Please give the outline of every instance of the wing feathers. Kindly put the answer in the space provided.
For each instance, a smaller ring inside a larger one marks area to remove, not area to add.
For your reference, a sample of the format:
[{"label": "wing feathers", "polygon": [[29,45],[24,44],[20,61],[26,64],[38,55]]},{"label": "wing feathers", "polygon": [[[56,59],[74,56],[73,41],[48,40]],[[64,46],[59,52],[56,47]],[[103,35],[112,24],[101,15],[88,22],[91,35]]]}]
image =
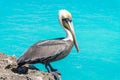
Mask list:
[{"label": "wing feathers", "polygon": [[22,54],[24,55],[20,57],[17,62],[18,62],[18,64],[26,63],[29,62],[33,62],[37,60],[46,61],[49,59],[49,60],[53,58],[61,53],[65,50],[66,46],[65,42],[60,40],[51,40],[49,41],[45,41],[37,43],[30,47],[25,53],[26,54]]}]

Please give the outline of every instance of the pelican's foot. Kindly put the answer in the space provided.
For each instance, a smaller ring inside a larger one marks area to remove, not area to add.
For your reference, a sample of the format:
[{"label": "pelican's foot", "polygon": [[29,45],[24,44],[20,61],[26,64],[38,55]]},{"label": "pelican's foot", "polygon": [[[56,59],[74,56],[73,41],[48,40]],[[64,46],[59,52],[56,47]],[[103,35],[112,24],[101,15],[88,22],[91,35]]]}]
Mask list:
[{"label": "pelican's foot", "polygon": [[57,70],[53,72],[58,73],[56,74],[61,75],[61,73]]},{"label": "pelican's foot", "polygon": [[51,71],[53,72],[49,72],[54,76],[55,80],[60,80],[60,75],[61,75],[59,71]]}]

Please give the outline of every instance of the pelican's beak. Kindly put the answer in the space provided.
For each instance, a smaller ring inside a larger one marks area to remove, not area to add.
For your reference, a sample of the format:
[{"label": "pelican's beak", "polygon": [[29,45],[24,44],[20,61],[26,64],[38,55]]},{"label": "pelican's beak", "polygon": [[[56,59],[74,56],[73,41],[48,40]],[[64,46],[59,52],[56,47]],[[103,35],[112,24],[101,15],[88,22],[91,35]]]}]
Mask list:
[{"label": "pelican's beak", "polygon": [[76,48],[77,52],[79,52],[80,51],[77,43],[74,31],[73,27],[74,27],[72,22],[68,21],[67,22],[70,27],[69,28],[69,29],[73,37],[74,44]]}]

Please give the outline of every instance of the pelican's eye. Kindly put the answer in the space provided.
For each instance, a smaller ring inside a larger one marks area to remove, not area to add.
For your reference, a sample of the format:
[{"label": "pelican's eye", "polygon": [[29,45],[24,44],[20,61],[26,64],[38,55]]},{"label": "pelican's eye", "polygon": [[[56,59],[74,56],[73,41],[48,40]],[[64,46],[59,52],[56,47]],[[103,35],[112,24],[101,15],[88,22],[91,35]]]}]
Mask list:
[{"label": "pelican's eye", "polygon": [[67,22],[71,22],[73,21],[69,18],[65,18],[61,20]]},{"label": "pelican's eye", "polygon": [[70,27],[69,22],[71,23],[73,21],[69,18],[63,18],[62,21],[63,26],[67,29],[69,30]]}]

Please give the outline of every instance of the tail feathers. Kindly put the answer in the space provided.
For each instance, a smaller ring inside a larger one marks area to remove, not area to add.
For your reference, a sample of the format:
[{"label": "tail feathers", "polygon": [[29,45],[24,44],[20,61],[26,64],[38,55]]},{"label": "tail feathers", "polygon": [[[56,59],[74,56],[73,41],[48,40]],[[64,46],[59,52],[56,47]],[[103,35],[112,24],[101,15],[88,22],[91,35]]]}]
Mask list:
[{"label": "tail feathers", "polygon": [[19,67],[25,64],[26,63],[22,57],[20,57],[17,61],[17,63],[18,67]]}]

